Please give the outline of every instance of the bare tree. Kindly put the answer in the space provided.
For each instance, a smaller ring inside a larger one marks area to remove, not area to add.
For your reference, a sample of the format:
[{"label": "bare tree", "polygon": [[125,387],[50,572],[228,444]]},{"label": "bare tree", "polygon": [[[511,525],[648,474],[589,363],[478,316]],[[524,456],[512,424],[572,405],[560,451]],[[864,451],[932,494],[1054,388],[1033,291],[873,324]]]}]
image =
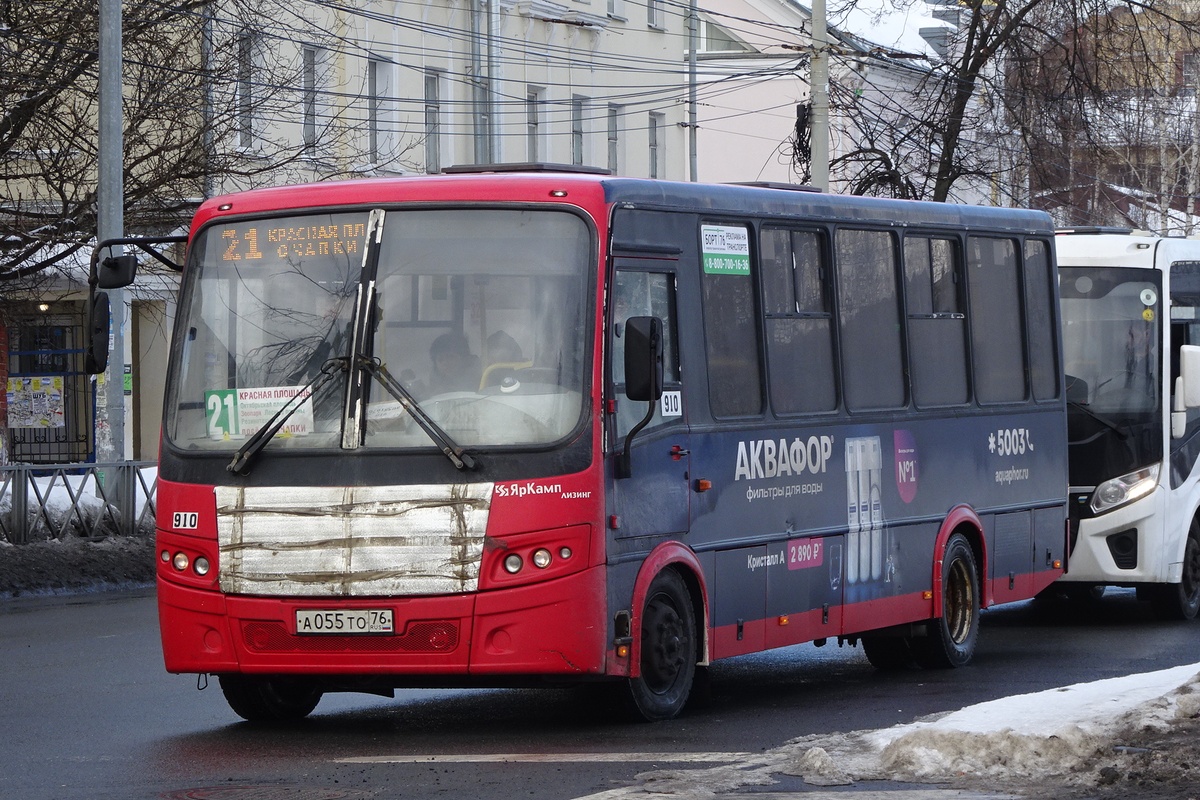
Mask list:
[{"label": "bare tree", "polygon": [[1036,203],[1056,214],[1062,224],[1120,224],[1153,229],[1164,233],[1193,232],[1198,159],[1196,93],[1200,85],[1200,14],[1181,2],[1080,9],[1086,12],[1060,26],[1061,33],[1039,50],[1024,54],[1024,69],[1012,72],[1010,82],[1013,111],[1032,157],[1031,181]]},{"label": "bare tree", "polygon": [[[337,85],[328,66],[305,56],[319,50],[347,50],[316,20],[305,19],[292,5],[274,0],[181,0],[167,4],[154,0],[127,0],[124,4],[123,42],[125,231],[132,233],[168,233],[180,230],[199,202],[214,191],[288,179],[348,177],[363,160],[349,144],[361,140],[366,121],[345,109],[361,104],[366,85]],[[23,289],[78,261],[95,240],[96,218],[98,0],[64,4],[47,0],[0,0],[0,96],[8,99],[0,108],[0,282]],[[377,169],[400,164],[415,143],[402,135],[372,160]]]},{"label": "bare tree", "polygon": [[[1147,85],[1176,86],[1164,79],[1176,62],[1163,59],[1164,41],[1192,41],[1196,33],[1195,16],[1181,13],[1181,3],[1159,0],[1001,0],[893,0],[896,6],[929,13],[945,27],[924,31],[938,57],[914,58],[918,54],[842,49],[842,57],[887,68],[844,73],[849,79],[833,89],[834,107],[845,119],[845,143],[830,167],[852,192],[947,201],[967,191],[985,191],[1000,202],[1028,202],[1030,188],[1041,193],[1067,176],[1095,178],[1096,150],[1105,148],[1112,158],[1125,141],[1144,163],[1150,137],[1165,168],[1171,161],[1182,168],[1191,162],[1193,148],[1161,122],[1178,117],[1178,110],[1141,103],[1138,129],[1127,129],[1134,116],[1128,102],[1123,113],[1114,110],[1120,91],[1145,93]],[[1140,184],[1158,193],[1166,170],[1142,177]],[[1145,85],[1119,87],[1117,77],[1137,70]]]}]

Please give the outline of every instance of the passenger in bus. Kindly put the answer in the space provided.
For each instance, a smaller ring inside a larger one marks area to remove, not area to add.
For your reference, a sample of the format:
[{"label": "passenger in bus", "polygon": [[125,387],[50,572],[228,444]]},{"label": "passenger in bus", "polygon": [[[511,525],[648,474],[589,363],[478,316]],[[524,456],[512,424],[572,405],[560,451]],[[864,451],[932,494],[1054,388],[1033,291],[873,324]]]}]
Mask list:
[{"label": "passenger in bus", "polygon": [[506,380],[513,381],[517,371],[531,366],[533,362],[525,360],[519,343],[504,330],[497,330],[486,339],[486,364],[480,384],[480,389],[492,386],[504,386]]},{"label": "passenger in bus", "polygon": [[479,358],[470,352],[470,348],[465,336],[458,332],[448,332],[437,337],[431,345],[430,354],[432,367],[425,393],[430,396],[451,392],[466,391],[476,391],[479,385],[481,373]]},{"label": "passenger in bus", "polygon": [[487,360],[489,365],[501,363],[523,362],[522,350],[518,342],[504,330],[497,330],[487,338],[486,343]]}]

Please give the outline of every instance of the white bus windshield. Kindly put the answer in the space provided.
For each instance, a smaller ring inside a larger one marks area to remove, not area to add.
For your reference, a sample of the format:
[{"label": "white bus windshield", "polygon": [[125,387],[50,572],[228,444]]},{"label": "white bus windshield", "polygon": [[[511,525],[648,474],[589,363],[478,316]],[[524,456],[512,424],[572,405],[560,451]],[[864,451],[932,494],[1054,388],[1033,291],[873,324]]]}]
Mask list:
[{"label": "white bus windshield", "polygon": [[[1072,448],[1089,448],[1090,458],[1071,457],[1072,483],[1089,485],[1152,463],[1162,458],[1161,343],[1161,287],[1157,272],[1125,268],[1060,267],[1063,328],[1064,364],[1070,413],[1068,418]],[[1083,469],[1088,475],[1073,474]]]},{"label": "white bus windshield", "polygon": [[[581,419],[585,373],[585,286],[589,270],[590,232],[582,219],[570,213],[507,209],[425,209],[386,212],[381,240],[368,244],[368,211],[222,222],[205,228],[193,245],[181,301],[183,341],[178,344],[164,429],[170,443],[186,449],[235,450],[296,394],[307,394],[323,368],[338,374],[297,405],[268,447],[273,450],[341,447],[347,369],[330,370],[334,358],[349,366],[358,296],[368,246],[379,248],[374,262],[375,298],[359,355],[377,361],[416,399],[432,421],[465,448],[549,445],[570,433]],[[399,402],[374,381],[367,380],[362,447],[427,448],[435,445]]]}]

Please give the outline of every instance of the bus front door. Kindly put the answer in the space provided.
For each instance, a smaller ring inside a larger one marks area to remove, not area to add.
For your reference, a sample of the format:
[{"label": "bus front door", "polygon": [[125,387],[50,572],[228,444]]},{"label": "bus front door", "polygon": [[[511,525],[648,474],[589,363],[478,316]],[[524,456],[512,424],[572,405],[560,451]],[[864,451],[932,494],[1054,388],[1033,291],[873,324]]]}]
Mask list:
[{"label": "bus front door", "polygon": [[689,483],[690,455],[684,391],[682,386],[677,333],[674,272],[663,268],[669,263],[644,258],[618,264],[611,285],[608,352],[612,391],[609,418],[609,447],[614,463],[621,459],[630,432],[647,415],[648,403],[630,400],[625,393],[623,325],[630,317],[651,316],[661,320],[663,333],[663,393],[648,424],[629,443],[629,477],[615,479],[609,505],[609,521],[617,539],[672,536],[687,532],[689,521]]}]

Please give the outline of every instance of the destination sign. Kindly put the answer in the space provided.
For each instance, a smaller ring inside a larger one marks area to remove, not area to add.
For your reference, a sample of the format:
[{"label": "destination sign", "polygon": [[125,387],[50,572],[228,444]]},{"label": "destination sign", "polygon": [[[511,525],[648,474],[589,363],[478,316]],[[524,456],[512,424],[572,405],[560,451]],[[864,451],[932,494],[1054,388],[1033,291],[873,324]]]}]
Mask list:
[{"label": "destination sign", "polygon": [[[218,229],[221,251],[220,261],[225,263],[312,258],[357,256],[361,254],[366,235],[366,221],[358,214],[355,221],[341,221],[330,217],[255,221],[222,226]],[[350,215],[341,215],[343,220]]]}]

